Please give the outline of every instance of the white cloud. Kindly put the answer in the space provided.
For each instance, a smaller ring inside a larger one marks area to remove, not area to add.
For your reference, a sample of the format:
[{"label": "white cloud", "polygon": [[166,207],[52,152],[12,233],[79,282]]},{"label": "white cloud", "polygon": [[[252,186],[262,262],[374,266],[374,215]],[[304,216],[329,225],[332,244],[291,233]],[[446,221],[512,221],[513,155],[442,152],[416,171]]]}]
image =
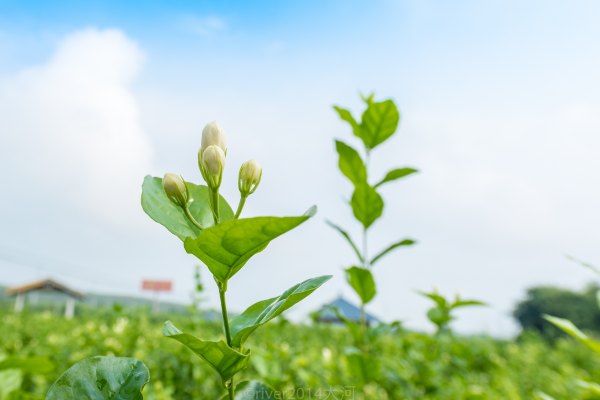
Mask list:
[{"label": "white cloud", "polygon": [[[0,81],[0,119],[2,123],[1,149],[3,170],[15,171],[16,187],[24,188],[23,182],[27,180],[29,188],[36,187],[38,192],[58,196],[55,200],[73,205],[102,219],[120,223],[129,220],[133,210],[139,207],[139,182],[149,166],[151,149],[142,129],[136,101],[130,86],[144,60],[140,48],[119,30],[111,29],[104,30],[86,29],[68,35],[58,43],[56,50],[47,62],[41,65],[25,69]],[[31,195],[20,189],[17,197]],[[10,204],[14,206],[18,201],[13,197]]]}]

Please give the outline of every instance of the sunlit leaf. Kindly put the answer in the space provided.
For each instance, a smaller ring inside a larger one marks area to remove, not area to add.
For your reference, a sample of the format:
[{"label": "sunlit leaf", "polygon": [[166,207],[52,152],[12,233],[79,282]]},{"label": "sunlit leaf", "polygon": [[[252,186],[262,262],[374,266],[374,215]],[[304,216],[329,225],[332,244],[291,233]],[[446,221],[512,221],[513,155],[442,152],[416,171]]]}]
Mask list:
[{"label": "sunlit leaf", "polygon": [[400,116],[396,106],[392,100],[387,100],[380,102],[370,101],[366,110],[364,111],[360,125],[362,138],[367,148],[372,149],[386,140],[394,134],[398,126]]},{"label": "sunlit leaf", "polygon": [[41,357],[9,357],[4,359],[0,361],[0,370],[11,369],[18,369],[26,372],[44,374],[50,372],[54,370],[54,364],[46,357]]},{"label": "sunlit leaf", "polygon": [[[142,207],[148,216],[166,228],[183,241],[188,237],[194,238],[200,233],[200,229],[195,226],[188,218],[182,208],[176,205],[168,198],[163,189],[162,184],[162,178],[146,176],[142,188]],[[189,206],[190,212],[196,221],[203,227],[209,227],[213,225],[213,217],[209,202],[209,192],[208,187],[186,182],[190,198]],[[227,221],[233,219],[234,214],[231,208],[225,199],[221,195],[219,203],[220,217],[221,221]]]},{"label": "sunlit leaf", "polygon": [[252,256],[262,251],[272,240],[296,227],[311,217],[316,211],[316,207],[313,207],[302,216],[292,217],[259,217],[233,220],[227,221],[201,231],[197,237],[185,239],[185,250],[199,258],[219,281],[225,282],[238,272]]},{"label": "sunlit leaf", "polygon": [[358,152],[353,148],[342,141],[336,140],[336,148],[339,158],[338,165],[341,172],[355,185],[366,183],[367,179],[367,171],[364,163]]},{"label": "sunlit leaf", "polygon": [[349,233],[339,226],[330,221],[326,221],[327,224],[339,232],[347,241],[350,245],[354,251],[358,258],[361,263],[363,262],[363,257],[358,247],[353,240],[349,234]]},{"label": "sunlit leaf", "polygon": [[544,319],[545,319],[568,334],[586,345],[600,355],[600,343],[592,339],[580,330],[569,320],[548,315],[544,315]]},{"label": "sunlit leaf", "polygon": [[139,400],[143,399],[142,390],[149,380],[149,371],[143,363],[133,358],[111,357],[91,357],[77,363],[67,370],[49,389],[46,400]]},{"label": "sunlit leaf", "polygon": [[395,243],[394,243],[383,250],[371,259],[370,264],[373,265],[383,257],[390,252],[400,247],[412,245],[416,243],[413,239],[404,239]]},{"label": "sunlit leaf", "polygon": [[230,347],[223,341],[210,341],[202,340],[188,333],[184,333],[177,328],[168,320],[163,327],[163,335],[179,342],[187,347],[213,367],[219,374],[223,381],[227,381],[237,373],[246,367],[248,363],[249,353],[242,353]]},{"label": "sunlit leaf", "polygon": [[391,170],[386,174],[382,180],[377,183],[374,187],[376,188],[382,185],[382,184],[390,182],[395,180],[400,179],[418,172],[415,168],[405,167],[403,168],[399,168]]},{"label": "sunlit leaf", "polygon": [[252,332],[260,326],[276,317],[309,295],[332,277],[329,275],[309,279],[290,288],[281,294],[280,296],[261,301],[251,306],[241,314],[233,318],[230,323],[232,338],[232,345],[236,347],[240,347]]},{"label": "sunlit leaf", "polygon": [[382,215],[384,204],[383,200],[373,187],[366,184],[361,184],[356,186],[351,199],[351,204],[354,216],[362,223],[365,228],[368,228]]},{"label": "sunlit leaf", "polygon": [[369,270],[355,266],[346,269],[346,278],[351,287],[352,287],[361,299],[364,304],[368,303],[376,296],[376,287],[372,273]]},{"label": "sunlit leaf", "polygon": [[362,133],[360,125],[355,119],[352,115],[350,111],[334,105],[334,109],[338,114],[341,119],[347,122],[351,125],[353,133],[355,136],[362,139]]}]

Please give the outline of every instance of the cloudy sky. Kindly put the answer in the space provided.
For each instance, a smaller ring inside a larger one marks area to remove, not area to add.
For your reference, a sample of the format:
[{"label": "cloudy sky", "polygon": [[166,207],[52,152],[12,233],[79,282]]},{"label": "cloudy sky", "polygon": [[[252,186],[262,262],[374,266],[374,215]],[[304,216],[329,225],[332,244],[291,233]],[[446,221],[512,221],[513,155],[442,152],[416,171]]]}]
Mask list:
[{"label": "cloudy sky", "polygon": [[[141,278],[174,279],[176,292],[164,298],[188,302],[195,259],[185,253],[179,240],[144,215],[138,202],[143,175],[181,172],[188,180],[201,181],[195,160],[203,125],[217,119],[228,133],[229,146],[223,193],[237,204],[236,173],[241,162],[254,157],[264,166],[263,182],[246,207],[246,215],[294,215],[317,203],[318,215],[253,259],[230,283],[230,308],[239,310],[311,276],[334,274],[336,278],[298,308],[297,317],[342,293],[353,299],[340,271],[354,261],[344,241],[323,223],[328,218],[359,234],[347,202],[352,187],[337,171],[333,139],[341,138],[358,145],[347,128],[330,108],[335,103],[360,112],[359,91],[397,100],[402,115],[399,133],[372,155],[373,176],[381,175],[390,167],[409,165],[420,169],[421,173],[382,190],[386,202],[385,217],[373,227],[372,252],[399,238],[414,237],[420,244],[389,256],[375,268],[380,292],[370,311],[388,320],[401,319],[410,327],[429,328],[424,315],[428,305],[415,291],[438,287],[441,292],[486,300],[490,308],[462,312],[456,327],[462,331],[507,335],[515,330],[509,311],[530,285],[551,284],[580,288],[594,276],[565,259],[565,253],[599,264],[600,188],[600,3],[592,1],[489,1],[310,1],[294,2],[171,2],[158,3],[4,1],[0,3],[0,167],[3,172],[3,194],[0,198],[0,284],[18,284],[49,275],[85,291],[138,294]],[[207,273],[207,304],[216,306],[218,298]]]}]

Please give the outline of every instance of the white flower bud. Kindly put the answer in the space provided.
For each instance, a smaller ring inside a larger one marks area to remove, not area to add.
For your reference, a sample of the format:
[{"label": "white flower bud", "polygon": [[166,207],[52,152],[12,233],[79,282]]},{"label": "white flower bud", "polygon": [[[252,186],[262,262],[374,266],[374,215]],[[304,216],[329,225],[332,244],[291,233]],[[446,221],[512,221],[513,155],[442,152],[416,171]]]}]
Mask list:
[{"label": "white flower bud", "polygon": [[255,191],[259,184],[262,176],[262,169],[259,163],[255,160],[250,160],[243,163],[240,169],[239,173],[238,182],[238,186],[240,191],[243,196],[247,196]]},{"label": "white flower bud", "polygon": [[181,207],[185,207],[188,201],[189,197],[188,191],[184,181],[180,176],[173,173],[166,173],[163,178],[162,185],[163,183],[163,188],[170,200]]},{"label": "white flower bud", "polygon": [[213,189],[218,189],[220,185],[223,171],[225,164],[225,153],[218,145],[210,145],[202,152],[201,159],[201,168],[203,176],[209,186]]},{"label": "white flower bud", "polygon": [[227,152],[226,139],[224,131],[222,127],[215,121],[213,121],[205,126],[202,133],[201,150],[202,154],[209,146],[214,145],[219,147],[225,153]]}]

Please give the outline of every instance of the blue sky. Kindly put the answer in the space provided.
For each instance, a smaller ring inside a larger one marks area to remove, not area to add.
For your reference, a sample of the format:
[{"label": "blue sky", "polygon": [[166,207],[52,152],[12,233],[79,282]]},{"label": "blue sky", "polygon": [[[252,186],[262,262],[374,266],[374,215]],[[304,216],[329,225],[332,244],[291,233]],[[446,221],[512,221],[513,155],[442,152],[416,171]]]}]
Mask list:
[{"label": "blue sky", "polygon": [[[9,285],[51,274],[84,290],[138,293],[140,278],[174,278],[176,291],[170,298],[185,301],[190,296],[193,259],[160,227],[148,220],[139,207],[139,186],[145,173],[179,172],[192,181],[200,180],[194,159],[203,125],[216,119],[227,129],[230,146],[224,193],[236,204],[235,174],[240,163],[252,157],[264,164],[264,181],[247,208],[249,215],[300,213],[314,202],[321,208],[317,218],[275,244],[232,281],[231,304],[238,309],[311,276],[332,273],[337,277],[302,307],[297,316],[342,292],[351,298],[340,271],[352,261],[352,255],[322,221],[330,218],[359,234],[344,201],[351,189],[336,170],[333,137],[354,140],[330,108],[335,103],[360,111],[359,91],[395,98],[403,116],[399,134],[374,155],[375,176],[394,166],[415,165],[422,173],[384,191],[387,219],[375,225],[373,242],[382,246],[400,237],[415,237],[419,244],[382,262],[378,275],[380,293],[371,311],[388,319],[402,318],[410,326],[425,328],[426,301],[414,293],[437,286],[442,292],[480,298],[492,304],[487,310],[465,311],[456,326],[461,330],[512,333],[511,307],[529,285],[545,283],[579,287],[594,277],[564,259],[565,252],[600,264],[595,230],[600,223],[599,200],[600,96],[599,3],[595,2],[351,1],[255,2],[42,2],[0,1],[0,119],[5,124],[0,139],[0,162],[13,195],[0,199],[0,272]],[[207,292],[207,304],[218,304],[214,291]]]}]

